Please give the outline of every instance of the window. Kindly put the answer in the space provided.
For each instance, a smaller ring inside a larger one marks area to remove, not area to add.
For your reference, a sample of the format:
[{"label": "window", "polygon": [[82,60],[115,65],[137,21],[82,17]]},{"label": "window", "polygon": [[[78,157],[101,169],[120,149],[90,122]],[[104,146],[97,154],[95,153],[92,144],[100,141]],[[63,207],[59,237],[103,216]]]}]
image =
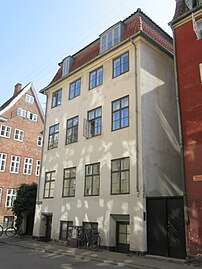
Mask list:
[{"label": "window", "polygon": [[19,173],[20,165],[20,156],[18,156],[12,155],[11,157],[10,172],[11,173]]},{"label": "window", "polygon": [[37,122],[38,116],[37,114],[32,113],[28,111],[27,112],[27,118],[35,122]]},{"label": "window", "polygon": [[199,64],[200,80],[200,81],[202,85],[202,63]]},{"label": "window", "polygon": [[123,23],[121,22],[120,22],[107,31],[101,35],[100,40],[101,38],[100,47],[100,52],[102,53],[106,51],[116,45],[120,43],[122,36],[124,32],[125,27]]},{"label": "window", "polygon": [[24,118],[26,117],[26,110],[22,109],[23,108],[18,108],[17,111],[17,115]]},{"label": "window", "polygon": [[23,142],[24,138],[24,131],[17,129],[15,129],[14,138],[14,140],[18,141]]},{"label": "window", "polygon": [[40,160],[36,160],[36,166],[35,175],[38,176],[39,176],[40,172],[40,167],[41,161]]},{"label": "window", "polygon": [[112,160],[111,163],[111,194],[125,194],[129,193],[129,181],[130,177],[129,174],[129,169],[130,165],[129,162],[129,158],[122,158],[120,159]]},{"label": "window", "polygon": [[192,14],[192,19],[193,29],[196,35],[197,39],[198,40],[202,38],[202,19],[200,19],[196,20],[193,13]]},{"label": "window", "polygon": [[23,174],[27,175],[31,175],[32,173],[33,159],[31,158],[25,158],[24,161],[24,165]]},{"label": "window", "polygon": [[16,199],[16,190],[14,189],[7,189],[6,203],[5,206],[8,207],[13,207],[14,200]]},{"label": "window", "polygon": [[43,143],[43,136],[41,135],[40,134],[37,138],[37,146],[42,147]]},{"label": "window", "polygon": [[58,124],[51,126],[49,129],[49,136],[48,149],[58,148],[56,147],[58,147],[59,135],[59,124]]},{"label": "window", "polygon": [[78,141],[78,116],[77,116],[73,118],[72,118],[68,120],[67,119],[66,135],[66,144],[68,144],[73,143]]},{"label": "window", "polygon": [[74,197],[75,195],[76,179],[76,168],[74,167],[75,168],[70,168],[64,169],[64,173],[63,186],[63,192],[62,196],[65,197]]},{"label": "window", "polygon": [[3,192],[3,188],[0,188],[0,208],[2,205],[2,200]]},{"label": "window", "polygon": [[7,154],[3,153],[0,153],[0,172],[5,172],[6,168],[6,164]]},{"label": "window", "polygon": [[57,91],[52,94],[52,108],[57,107],[55,106],[61,105],[62,99],[62,89],[61,89]]},{"label": "window", "polygon": [[31,104],[35,103],[34,102],[34,97],[28,94],[26,94],[25,99],[25,101]]},{"label": "window", "polygon": [[93,164],[87,165],[85,167],[85,186],[84,195],[87,196],[94,196],[99,195],[100,177],[100,163],[95,163],[97,164]]},{"label": "window", "polygon": [[86,135],[84,135],[88,138],[90,138],[101,134],[102,120],[102,108],[100,107],[95,109],[94,109],[88,112],[88,118],[86,123],[84,127],[86,127]]},{"label": "window", "polygon": [[112,129],[113,131],[116,130],[130,126],[129,125],[129,97],[126,97],[122,98],[113,102],[112,103]]},{"label": "window", "polygon": [[100,68],[90,73],[89,85],[89,89],[95,88],[96,87],[102,84],[103,82],[103,68]]},{"label": "window", "polygon": [[5,230],[7,227],[13,226],[14,222],[14,216],[4,216],[3,222],[3,226]]},{"label": "window", "polygon": [[51,171],[53,172],[47,172],[45,175],[45,179],[44,194],[44,198],[53,198],[54,193],[55,181],[55,171]]},{"label": "window", "polygon": [[59,239],[61,240],[65,240],[65,241],[70,239],[72,238],[68,238],[68,231],[71,230],[72,230],[73,222],[71,221],[60,221],[60,232]]},{"label": "window", "polygon": [[126,53],[122,55],[118,58],[113,61],[113,76],[114,78],[124,73],[129,71],[129,57],[128,53]]},{"label": "window", "polygon": [[0,127],[0,136],[7,138],[10,138],[11,132],[11,127],[2,125]]},{"label": "window", "polygon": [[93,229],[94,231],[98,231],[98,223],[96,222],[83,222],[83,227]]},{"label": "window", "polygon": [[72,99],[80,95],[81,83],[81,79],[78,80],[70,84],[69,95],[69,99]]}]

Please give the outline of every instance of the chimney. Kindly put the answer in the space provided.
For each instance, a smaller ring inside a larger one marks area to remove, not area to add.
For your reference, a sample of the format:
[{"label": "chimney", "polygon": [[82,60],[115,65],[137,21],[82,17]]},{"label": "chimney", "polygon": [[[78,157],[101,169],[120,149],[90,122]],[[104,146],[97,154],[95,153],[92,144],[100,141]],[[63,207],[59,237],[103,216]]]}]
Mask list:
[{"label": "chimney", "polygon": [[18,83],[15,85],[13,96],[17,95],[21,90],[22,86],[22,84]]}]

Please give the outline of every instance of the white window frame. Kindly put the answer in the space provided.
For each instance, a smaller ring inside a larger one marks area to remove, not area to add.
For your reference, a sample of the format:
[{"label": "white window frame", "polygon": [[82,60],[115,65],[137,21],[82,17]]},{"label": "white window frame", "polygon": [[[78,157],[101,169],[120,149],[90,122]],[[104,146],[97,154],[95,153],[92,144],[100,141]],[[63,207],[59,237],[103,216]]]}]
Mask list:
[{"label": "white window frame", "polygon": [[1,125],[0,128],[0,136],[6,138],[10,138],[11,134],[11,127],[5,125]]},{"label": "white window frame", "polygon": [[7,193],[6,198],[5,207],[9,208],[13,207],[13,204],[16,198],[16,189],[7,189]]},{"label": "white window frame", "polygon": [[35,122],[37,122],[38,118],[38,115],[33,113],[29,111],[27,111],[27,118]]},{"label": "white window frame", "polygon": [[34,97],[28,94],[26,94],[25,99],[25,101],[31,104],[35,103],[34,102]]},{"label": "white window frame", "polygon": [[24,131],[19,129],[15,129],[14,136],[14,140],[22,142],[24,141]]},{"label": "white window frame", "polygon": [[6,168],[6,166],[7,154],[5,153],[0,153],[0,172],[5,172]]},{"label": "white window frame", "polygon": [[40,160],[36,160],[36,166],[35,175],[38,176],[40,175],[40,169],[41,161]]},{"label": "white window frame", "polygon": [[31,175],[32,174],[33,160],[32,158],[27,158],[27,156],[24,160],[24,164],[23,173],[25,175]]},{"label": "white window frame", "polygon": [[20,156],[12,155],[11,156],[10,169],[10,173],[13,173],[18,174],[20,170],[20,161],[21,157]]},{"label": "white window frame", "polygon": [[23,108],[18,108],[17,111],[17,115],[21,117],[26,118],[26,110],[22,109]]},{"label": "white window frame", "polygon": [[2,204],[3,188],[1,187],[0,187],[0,208]]},{"label": "white window frame", "polygon": [[192,19],[193,29],[196,35],[197,39],[197,40],[202,39],[202,19],[200,19],[196,20],[193,13],[192,14]]},{"label": "white window frame", "polygon": [[43,136],[42,135],[38,135],[37,140],[37,146],[42,147],[43,143]]},{"label": "white window frame", "polygon": [[200,80],[200,81],[202,85],[202,63],[199,64]]}]

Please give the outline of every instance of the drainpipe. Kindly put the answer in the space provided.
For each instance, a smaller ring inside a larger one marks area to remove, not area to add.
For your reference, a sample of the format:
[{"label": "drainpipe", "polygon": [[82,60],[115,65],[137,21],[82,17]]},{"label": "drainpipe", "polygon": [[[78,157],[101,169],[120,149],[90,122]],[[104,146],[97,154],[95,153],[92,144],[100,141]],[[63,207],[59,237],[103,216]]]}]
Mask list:
[{"label": "drainpipe", "polygon": [[138,89],[137,72],[137,49],[136,45],[132,39],[131,38],[131,42],[134,47],[134,63],[135,73],[134,71],[135,77],[135,102],[136,126],[136,165],[136,191],[139,198],[140,191],[139,184],[139,124],[138,113],[139,115],[138,106]]},{"label": "drainpipe", "polygon": [[42,149],[41,158],[40,173],[38,184],[37,190],[36,203],[37,205],[38,203],[38,205],[42,203],[42,201],[40,201],[40,196],[39,198],[40,194],[39,196],[40,189],[41,175],[42,168],[42,164],[44,152],[44,144],[45,138],[44,140],[45,136],[45,129],[46,123],[47,111],[48,97],[47,93],[45,93],[46,97],[46,106],[45,115],[44,124],[43,139]]},{"label": "drainpipe", "polygon": [[180,101],[179,96],[178,77],[176,60],[176,49],[175,34],[173,28],[173,38],[174,56],[174,64],[175,82],[176,87],[177,111],[178,120],[179,136],[179,140],[181,153],[180,151],[181,157],[181,166],[182,182],[182,186],[184,205],[184,209],[185,221],[187,225],[189,224],[189,220],[187,202],[187,195],[185,182],[184,163],[184,149],[182,135],[181,115],[180,110]]}]

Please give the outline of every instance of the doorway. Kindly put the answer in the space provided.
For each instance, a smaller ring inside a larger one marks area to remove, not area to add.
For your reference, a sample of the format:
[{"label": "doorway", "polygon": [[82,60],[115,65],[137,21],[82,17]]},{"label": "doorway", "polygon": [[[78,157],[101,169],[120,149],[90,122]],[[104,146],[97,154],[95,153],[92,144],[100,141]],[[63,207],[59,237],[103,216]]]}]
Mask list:
[{"label": "doorway", "polygon": [[185,246],[184,210],[183,199],[182,197],[156,197],[154,198],[147,198],[147,238],[148,254],[178,258],[184,259],[186,257]]},{"label": "doorway", "polygon": [[46,217],[45,222],[46,229],[45,232],[45,242],[47,242],[51,240],[51,234],[52,220],[52,215],[45,215],[45,219]]},{"label": "doorway", "polygon": [[116,242],[117,252],[125,253],[129,253],[130,249],[130,233],[129,222],[117,221],[117,225],[116,223],[117,229],[117,235],[116,239],[117,243]]}]

